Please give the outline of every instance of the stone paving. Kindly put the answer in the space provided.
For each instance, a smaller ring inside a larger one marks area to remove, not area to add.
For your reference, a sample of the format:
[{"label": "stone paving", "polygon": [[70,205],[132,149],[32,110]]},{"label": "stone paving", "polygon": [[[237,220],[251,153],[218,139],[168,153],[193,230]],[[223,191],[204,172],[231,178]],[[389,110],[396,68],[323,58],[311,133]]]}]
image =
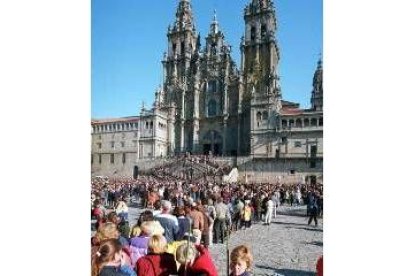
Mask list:
[{"label": "stone paving", "polygon": [[[306,207],[302,206],[298,207],[282,206],[276,219],[273,218],[271,225],[267,226],[260,224],[253,224],[250,229],[240,230],[232,234],[229,241],[229,252],[236,246],[243,244],[247,245],[253,250],[254,266],[253,271],[254,275],[269,275],[300,276],[315,275],[316,262],[318,257],[323,254],[323,219],[318,218],[318,227],[307,225]],[[220,276],[226,276],[226,244],[213,244],[209,249]],[[136,208],[133,203],[129,210],[129,221],[131,226],[135,224],[142,209]]]}]

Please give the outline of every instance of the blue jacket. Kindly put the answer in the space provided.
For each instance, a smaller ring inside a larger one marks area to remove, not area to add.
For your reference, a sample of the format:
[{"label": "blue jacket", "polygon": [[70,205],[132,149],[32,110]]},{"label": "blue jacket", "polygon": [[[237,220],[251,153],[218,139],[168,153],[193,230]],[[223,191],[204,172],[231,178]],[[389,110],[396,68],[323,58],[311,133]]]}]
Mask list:
[{"label": "blue jacket", "polygon": [[163,217],[156,216],[155,219],[159,221],[161,225],[164,229],[165,230],[164,235],[167,241],[167,243],[169,243],[177,240],[179,229],[178,227],[173,220]]}]

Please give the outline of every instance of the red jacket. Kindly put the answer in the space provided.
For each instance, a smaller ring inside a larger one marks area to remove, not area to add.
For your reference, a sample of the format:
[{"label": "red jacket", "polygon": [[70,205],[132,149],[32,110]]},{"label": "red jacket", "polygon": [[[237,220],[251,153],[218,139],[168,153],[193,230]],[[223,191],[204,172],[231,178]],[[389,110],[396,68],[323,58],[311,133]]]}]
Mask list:
[{"label": "red jacket", "polygon": [[[206,276],[218,276],[218,274],[214,264],[210,255],[207,249],[202,246],[196,246],[197,250],[199,251],[199,255],[191,266],[187,267],[187,276],[199,275],[202,274]],[[183,276],[184,274],[184,267],[182,266],[181,265],[178,275]]]},{"label": "red jacket", "polygon": [[323,255],[319,257],[317,261],[316,270],[317,273],[315,274],[318,276],[323,276]]},{"label": "red jacket", "polygon": [[136,266],[137,276],[168,276],[171,274],[177,274],[177,265],[173,255],[168,253],[160,254],[155,254],[149,253],[149,254],[137,260]]}]

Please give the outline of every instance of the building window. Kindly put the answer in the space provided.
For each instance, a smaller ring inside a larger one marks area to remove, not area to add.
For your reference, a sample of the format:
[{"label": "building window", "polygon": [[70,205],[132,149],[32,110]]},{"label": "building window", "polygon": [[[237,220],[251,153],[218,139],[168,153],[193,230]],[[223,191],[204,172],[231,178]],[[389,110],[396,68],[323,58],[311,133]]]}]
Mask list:
[{"label": "building window", "polygon": [[309,119],[307,118],[305,119],[304,120],[304,127],[308,127],[309,125]]},{"label": "building window", "polygon": [[282,120],[282,128],[286,128],[287,126],[287,121],[286,120]]},{"label": "building window", "polygon": [[125,164],[126,162],[126,155],[124,152],[122,155],[122,163]]},{"label": "building window", "polygon": [[257,121],[262,121],[262,114],[260,111],[256,113],[258,114],[256,115],[257,117]]},{"label": "building window", "polygon": [[216,116],[217,110],[217,106],[216,101],[212,99],[212,100],[209,101],[208,106],[208,115],[209,117]]},{"label": "building window", "polygon": [[253,25],[251,28],[251,40],[254,41],[256,36],[256,29]]},{"label": "building window", "polygon": [[99,164],[103,163],[102,162],[102,156],[103,155],[99,154]]},{"label": "building window", "polygon": [[316,168],[316,162],[317,150],[317,146],[311,146],[311,155],[310,168]]},{"label": "building window", "polygon": [[297,149],[298,148],[302,146],[301,141],[295,141],[294,145]]},{"label": "building window", "polygon": [[150,129],[153,129],[153,121],[151,121],[150,124]]},{"label": "building window", "polygon": [[289,127],[293,127],[294,125],[294,120],[292,119],[290,120],[289,121]]},{"label": "building window", "polygon": [[297,119],[296,122],[296,127],[302,127],[302,120],[301,119]]},{"label": "building window", "polygon": [[282,144],[286,144],[287,142],[287,137],[283,137],[281,138]]},{"label": "building window", "polygon": [[114,164],[114,154],[110,154],[110,163],[113,164]]},{"label": "building window", "polygon": [[316,118],[312,118],[311,121],[311,126],[317,126],[317,119]]},{"label": "building window", "polygon": [[102,147],[102,143],[97,143],[98,150],[99,149],[103,148]]},{"label": "building window", "polygon": [[212,43],[211,46],[211,53],[214,55],[218,54],[217,53],[217,47],[216,43]]},{"label": "building window", "polygon": [[145,128],[148,129],[149,127],[149,125],[148,120],[145,125]]},{"label": "building window", "polygon": [[92,153],[91,155],[91,163],[92,165],[94,161],[94,157]]},{"label": "building window", "polygon": [[177,53],[176,52],[176,43],[173,43],[172,46],[173,54]]},{"label": "building window", "polygon": [[257,112],[256,116],[257,126],[259,127],[262,121],[262,113],[261,112]]},{"label": "building window", "polygon": [[319,118],[319,126],[323,126],[323,118]]},{"label": "building window", "polygon": [[121,146],[122,148],[125,147],[125,142],[121,142]]},{"label": "building window", "polygon": [[217,91],[217,84],[215,80],[212,80],[208,82],[208,91],[207,89],[208,93],[218,92]]},{"label": "building window", "polygon": [[267,29],[265,24],[264,23],[261,27],[261,39],[264,39],[265,38],[267,33]]},{"label": "building window", "polygon": [[115,147],[115,142],[113,141],[111,141],[111,148],[114,149]]},{"label": "building window", "polygon": [[296,170],[294,169],[290,169],[290,173],[291,175],[295,174]]}]

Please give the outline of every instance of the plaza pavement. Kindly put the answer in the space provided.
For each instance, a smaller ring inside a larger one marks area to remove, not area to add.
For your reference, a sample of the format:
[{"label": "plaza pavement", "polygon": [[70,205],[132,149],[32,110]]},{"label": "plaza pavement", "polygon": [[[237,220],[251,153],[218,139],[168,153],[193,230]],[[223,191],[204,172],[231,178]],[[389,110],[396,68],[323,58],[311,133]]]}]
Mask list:
[{"label": "plaza pavement", "polygon": [[[240,230],[232,234],[229,241],[229,251],[239,245],[244,244],[250,247],[253,252],[254,264],[253,271],[254,275],[269,275],[300,276],[315,275],[317,258],[323,253],[323,219],[318,218],[318,227],[315,227],[313,222],[310,226],[307,225],[306,206],[293,207],[287,206],[283,206],[278,209],[279,213],[276,219],[273,218],[270,226],[265,226],[261,224],[253,224],[250,229]],[[220,276],[226,276],[226,244],[213,244],[209,249]],[[139,215],[144,210],[139,208],[133,203],[129,208],[129,221],[131,226],[135,224]]]}]

